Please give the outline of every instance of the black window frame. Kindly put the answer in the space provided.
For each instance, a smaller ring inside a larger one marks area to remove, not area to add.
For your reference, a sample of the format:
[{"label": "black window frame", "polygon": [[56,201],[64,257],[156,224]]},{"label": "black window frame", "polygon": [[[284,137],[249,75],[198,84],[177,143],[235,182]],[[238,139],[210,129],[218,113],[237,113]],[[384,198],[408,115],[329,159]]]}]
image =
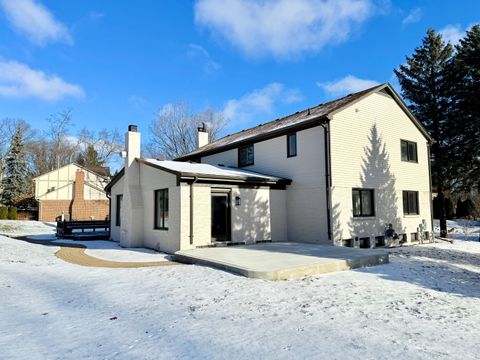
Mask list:
[{"label": "black window frame", "polygon": [[[418,163],[418,148],[417,143],[412,141],[401,139],[401,160],[405,162]],[[406,159],[404,156],[404,143],[406,147]],[[410,152],[411,147],[415,148],[414,149],[414,152]]]},{"label": "black window frame", "polygon": [[116,197],[116,202],[115,206],[116,212],[115,216],[116,220],[115,222],[116,226],[121,226],[121,203],[123,199],[123,194],[117,194]]},{"label": "black window frame", "polygon": [[[297,134],[298,133],[295,132],[287,134],[286,138],[287,140],[287,158],[294,157],[296,157],[298,153],[297,150]],[[294,149],[292,149],[290,145],[291,145],[290,140],[291,137],[295,138],[294,139]]]},{"label": "black window frame", "polygon": [[[403,191],[402,192],[402,197],[403,211],[404,215],[418,215],[420,214],[419,201],[419,191],[405,190]],[[410,201],[411,199],[409,195],[414,193],[415,197],[415,205],[416,209],[412,209]]]},{"label": "black window frame", "polygon": [[[158,189],[154,191],[154,229],[159,230],[168,230],[169,208],[169,198],[168,187],[163,189]],[[164,205],[166,199],[166,209],[160,209],[159,198],[158,194],[163,194]],[[167,227],[165,222],[165,218],[167,219]],[[160,218],[159,215],[159,211],[161,211]],[[159,225],[158,220],[161,220]],[[165,217],[165,213],[167,216]]]},{"label": "black window frame", "polygon": [[[252,143],[245,145],[238,148],[238,167],[244,167],[254,165],[254,145],[255,144]],[[246,158],[245,156],[246,161],[244,164],[242,161],[242,154],[241,156],[242,151],[246,151]],[[249,160],[249,156],[248,149],[251,148],[252,154],[251,160]]]},{"label": "black window frame", "polygon": [[[375,190],[370,188],[352,188],[352,209],[353,217],[375,217]],[[365,213],[363,212],[362,195],[363,192],[369,192],[370,194],[371,209],[371,213]],[[358,192],[360,200],[360,213],[358,214],[355,213],[355,203],[354,192],[358,191],[356,192]]]}]

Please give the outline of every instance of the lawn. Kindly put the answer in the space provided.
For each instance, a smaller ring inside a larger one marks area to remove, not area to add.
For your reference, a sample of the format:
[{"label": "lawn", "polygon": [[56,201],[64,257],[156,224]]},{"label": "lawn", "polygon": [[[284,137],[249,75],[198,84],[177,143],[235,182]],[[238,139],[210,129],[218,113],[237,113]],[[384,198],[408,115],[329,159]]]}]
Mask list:
[{"label": "lawn", "polygon": [[[352,271],[333,273],[288,281],[271,282],[257,279],[249,279],[206,267],[187,265],[130,269],[89,268],[67,263],[53,256],[58,247],[33,244],[0,235],[0,359],[188,359],[285,359],[289,358],[342,359],[477,359],[480,349],[477,337],[480,331],[480,242],[458,241],[391,250],[390,264]],[[16,225],[15,234],[52,232],[51,225],[21,226]]]}]

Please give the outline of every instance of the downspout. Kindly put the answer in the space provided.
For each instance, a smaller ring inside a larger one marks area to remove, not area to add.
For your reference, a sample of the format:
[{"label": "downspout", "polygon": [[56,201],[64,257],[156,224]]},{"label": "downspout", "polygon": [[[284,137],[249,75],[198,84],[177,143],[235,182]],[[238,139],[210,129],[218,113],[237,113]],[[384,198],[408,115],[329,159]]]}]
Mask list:
[{"label": "downspout", "polygon": [[326,203],[327,221],[328,239],[332,241],[331,218],[331,209],[330,202],[331,204],[330,195],[330,185],[331,181],[330,168],[330,128],[329,124],[331,120],[327,118],[326,123],[320,123],[324,130],[324,152],[325,160],[324,158],[325,168],[325,174],[326,196]]},{"label": "downspout", "polygon": [[110,192],[106,192],[106,195],[109,201],[109,216],[108,214],[109,225],[108,238],[111,239],[111,228],[112,224],[111,217],[111,206],[112,208],[111,199],[111,194]]},{"label": "downspout", "polygon": [[429,192],[430,212],[431,231],[433,239],[434,237],[434,232],[433,215],[434,217],[433,210],[433,206],[432,189],[432,185],[431,164],[431,155],[430,153],[431,143],[427,141],[428,164],[429,178]]},{"label": "downspout", "polygon": [[190,184],[190,237],[190,245],[193,245],[193,240],[194,236],[193,232],[194,232],[193,222],[194,216],[194,183],[197,182],[198,178],[199,177],[195,176],[193,181]]}]

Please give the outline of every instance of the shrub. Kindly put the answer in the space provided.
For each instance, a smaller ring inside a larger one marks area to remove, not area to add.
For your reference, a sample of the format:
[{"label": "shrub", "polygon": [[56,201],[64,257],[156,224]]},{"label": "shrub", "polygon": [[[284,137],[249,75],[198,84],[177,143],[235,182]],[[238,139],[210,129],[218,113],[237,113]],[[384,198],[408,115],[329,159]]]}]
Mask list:
[{"label": "shrub", "polygon": [[8,217],[8,208],[6,207],[0,207],[0,219],[7,219]]},{"label": "shrub", "polygon": [[13,220],[17,220],[17,208],[12,206],[12,207],[9,208],[8,213],[8,219]]}]

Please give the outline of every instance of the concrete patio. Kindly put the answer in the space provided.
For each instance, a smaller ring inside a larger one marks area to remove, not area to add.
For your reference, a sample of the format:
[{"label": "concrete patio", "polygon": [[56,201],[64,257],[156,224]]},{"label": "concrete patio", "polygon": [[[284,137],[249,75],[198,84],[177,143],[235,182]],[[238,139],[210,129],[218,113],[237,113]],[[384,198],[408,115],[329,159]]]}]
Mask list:
[{"label": "concrete patio", "polygon": [[239,274],[248,277],[269,280],[283,280],[324,273],[347,270],[362,267],[379,265],[388,263],[389,257],[386,251],[375,249],[358,249],[302,243],[264,243],[250,245],[200,248],[175,252],[174,260],[186,263],[205,265]]}]

